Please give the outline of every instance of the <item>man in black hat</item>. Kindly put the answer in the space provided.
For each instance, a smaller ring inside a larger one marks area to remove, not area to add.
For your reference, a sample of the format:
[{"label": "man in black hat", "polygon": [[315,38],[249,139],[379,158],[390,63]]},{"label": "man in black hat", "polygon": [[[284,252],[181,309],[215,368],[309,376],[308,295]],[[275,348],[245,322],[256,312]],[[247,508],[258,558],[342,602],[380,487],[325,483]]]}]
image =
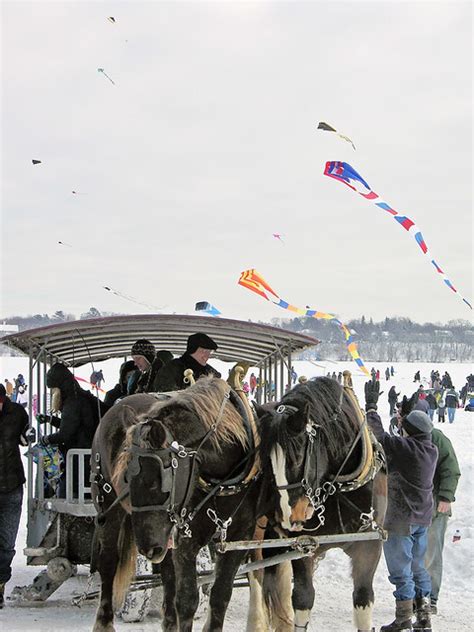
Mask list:
[{"label": "man in black hat", "polygon": [[190,385],[184,381],[185,379],[184,373],[186,369],[191,369],[193,372],[194,381],[203,376],[213,375],[220,378],[222,376],[214,368],[207,364],[212,350],[218,349],[217,345],[210,337],[203,333],[196,333],[188,337],[186,351],[182,356],[171,361],[159,370],[154,383],[154,392],[166,392],[180,390]]},{"label": "man in black hat", "polygon": [[[395,620],[390,624],[382,626],[380,632],[399,632],[411,630],[431,631],[430,612],[431,580],[424,563],[433,506],[433,478],[439,453],[431,438],[432,423],[425,411],[411,410],[415,401],[415,395],[409,400],[404,398],[401,409],[401,436],[393,436],[385,432],[377,411],[380,383],[373,380],[365,384],[366,414],[368,425],[384,449],[387,461],[388,475],[388,503],[384,526],[388,533],[388,537],[383,546],[384,554],[389,574],[389,580],[395,587],[394,595],[396,600]],[[415,605],[416,621],[412,628],[412,617]]]}]

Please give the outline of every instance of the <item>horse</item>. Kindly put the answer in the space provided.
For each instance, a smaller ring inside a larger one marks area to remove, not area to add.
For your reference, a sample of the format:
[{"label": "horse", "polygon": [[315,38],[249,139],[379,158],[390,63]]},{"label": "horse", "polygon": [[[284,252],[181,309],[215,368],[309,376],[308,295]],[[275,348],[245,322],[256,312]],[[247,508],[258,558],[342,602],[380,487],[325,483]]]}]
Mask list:
[{"label": "horse", "polygon": [[353,601],[353,619],[359,632],[372,632],[372,612],[374,600],[373,579],[381,554],[383,534],[382,528],[387,504],[387,482],[383,450],[369,432],[353,390],[328,377],[320,377],[294,387],[278,402],[259,410],[261,430],[261,462],[270,461],[275,483],[273,489],[276,496],[273,502],[277,509],[272,519],[273,525],[279,535],[285,537],[299,535],[328,535],[370,531],[378,531],[380,538],[320,545],[313,555],[292,561],[294,584],[292,599],[295,631],[307,630],[315,596],[312,578],[315,565],[329,548],[340,547],[352,559]]},{"label": "horse", "polygon": [[[154,564],[159,563],[163,584],[163,632],[190,632],[199,600],[196,572],[196,555],[217,534],[221,539],[246,540],[252,538],[260,508],[266,503],[265,478],[255,455],[258,438],[245,423],[245,413],[239,405],[240,399],[223,380],[212,378],[202,378],[185,390],[156,397],[150,394],[131,395],[113,406],[102,419],[93,441],[92,452],[93,473],[92,492],[98,514],[94,538],[91,572],[98,570],[101,578],[101,594],[93,632],[114,632],[113,613],[122,601],[134,573],[137,550]],[[246,551],[233,551],[216,555],[215,580],[210,593],[208,614],[204,632],[221,632],[235,576]],[[265,629],[260,622],[252,630]]]}]

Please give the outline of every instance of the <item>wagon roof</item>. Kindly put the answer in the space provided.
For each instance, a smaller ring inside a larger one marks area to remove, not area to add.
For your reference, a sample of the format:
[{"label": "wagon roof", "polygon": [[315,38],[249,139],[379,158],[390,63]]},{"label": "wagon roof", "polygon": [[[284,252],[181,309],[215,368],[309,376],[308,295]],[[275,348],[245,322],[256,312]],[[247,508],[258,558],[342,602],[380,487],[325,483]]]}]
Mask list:
[{"label": "wagon roof", "polygon": [[185,351],[187,337],[194,332],[203,332],[211,336],[219,347],[214,357],[226,361],[249,360],[256,365],[269,356],[278,356],[301,351],[320,342],[315,338],[274,327],[245,321],[189,315],[126,315],[65,322],[20,332],[3,337],[0,342],[37,359],[43,354],[49,354],[51,361],[59,360],[72,367],[76,367],[91,361],[96,362],[129,355],[133,343],[141,337],[151,341],[157,349],[167,349],[175,355],[180,355]]}]

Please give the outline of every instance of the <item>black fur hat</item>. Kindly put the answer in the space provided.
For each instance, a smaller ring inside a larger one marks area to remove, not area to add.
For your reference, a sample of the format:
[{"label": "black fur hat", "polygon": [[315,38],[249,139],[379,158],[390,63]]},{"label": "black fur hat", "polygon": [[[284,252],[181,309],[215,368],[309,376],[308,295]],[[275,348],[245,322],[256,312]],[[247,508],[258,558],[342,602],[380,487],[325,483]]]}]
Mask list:
[{"label": "black fur hat", "polygon": [[141,356],[145,357],[150,364],[152,364],[156,356],[156,350],[153,344],[149,340],[143,339],[139,339],[133,344],[131,351],[131,355]]},{"label": "black fur hat", "polygon": [[199,348],[211,350],[217,350],[218,346],[210,337],[203,333],[199,332],[189,336],[187,342],[187,347],[186,351],[191,354],[195,352]]}]

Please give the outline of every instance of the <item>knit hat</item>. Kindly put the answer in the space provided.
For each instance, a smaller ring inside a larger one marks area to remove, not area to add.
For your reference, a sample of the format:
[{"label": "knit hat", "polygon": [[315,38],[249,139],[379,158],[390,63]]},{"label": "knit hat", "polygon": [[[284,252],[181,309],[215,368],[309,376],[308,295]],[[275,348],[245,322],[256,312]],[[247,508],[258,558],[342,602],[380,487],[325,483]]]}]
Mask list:
[{"label": "knit hat", "polygon": [[425,412],[417,410],[412,410],[402,421],[402,426],[409,435],[424,434],[430,434],[433,429],[433,425],[429,416]]},{"label": "knit hat", "polygon": [[143,356],[151,365],[155,358],[156,354],[156,350],[153,344],[149,341],[145,339],[139,339],[133,344],[131,351],[131,356]]},{"label": "knit hat", "polygon": [[187,347],[186,351],[191,354],[195,352],[199,348],[211,350],[217,350],[218,346],[210,337],[203,333],[198,332],[189,336],[187,342]]}]

